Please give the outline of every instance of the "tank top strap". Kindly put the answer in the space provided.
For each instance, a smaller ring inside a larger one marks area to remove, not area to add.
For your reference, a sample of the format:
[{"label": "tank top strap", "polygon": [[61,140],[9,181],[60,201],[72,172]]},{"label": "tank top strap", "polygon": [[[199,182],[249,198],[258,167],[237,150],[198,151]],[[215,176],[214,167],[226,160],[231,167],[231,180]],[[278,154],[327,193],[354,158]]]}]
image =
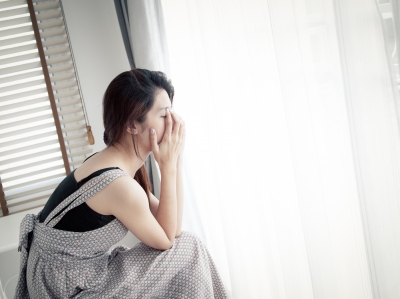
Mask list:
[{"label": "tank top strap", "polygon": [[67,212],[79,205],[83,203],[87,200],[95,195],[102,190],[109,184],[117,178],[123,176],[130,175],[124,171],[120,169],[113,169],[104,172],[98,176],[91,179],[76,191],[69,196],[60,203],[47,217],[43,224],[53,228],[62,218]]}]

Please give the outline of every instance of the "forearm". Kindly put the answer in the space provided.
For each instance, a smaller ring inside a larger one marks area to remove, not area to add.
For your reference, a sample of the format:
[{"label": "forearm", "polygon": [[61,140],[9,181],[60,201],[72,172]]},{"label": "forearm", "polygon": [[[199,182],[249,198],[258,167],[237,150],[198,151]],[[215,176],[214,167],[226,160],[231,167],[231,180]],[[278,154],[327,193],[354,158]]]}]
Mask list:
[{"label": "forearm", "polygon": [[173,243],[175,238],[177,227],[177,201],[176,188],[177,166],[169,166],[160,169],[161,171],[161,184],[160,199],[158,208],[156,216],[156,219],[161,226],[165,232],[169,240]]},{"label": "forearm", "polygon": [[176,237],[178,237],[181,233],[182,222],[183,216],[184,193],[183,186],[183,173],[182,156],[180,155],[178,159],[177,166],[176,186],[177,200],[177,222]]}]

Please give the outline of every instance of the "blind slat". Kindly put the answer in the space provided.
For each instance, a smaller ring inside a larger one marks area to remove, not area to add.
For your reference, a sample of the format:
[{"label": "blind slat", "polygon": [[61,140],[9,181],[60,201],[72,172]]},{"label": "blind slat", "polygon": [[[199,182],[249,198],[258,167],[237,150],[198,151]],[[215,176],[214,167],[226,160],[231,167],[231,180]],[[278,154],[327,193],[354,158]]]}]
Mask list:
[{"label": "blind slat", "polygon": [[[42,89],[37,89],[24,92],[7,96],[5,97],[0,98],[0,102],[18,101],[19,100],[23,101],[25,98],[32,97],[38,97],[40,96],[48,90],[44,88]],[[1,120],[0,123],[1,125]]]},{"label": "blind slat", "polygon": [[[51,108],[49,103],[48,102],[46,106],[28,109],[20,108],[25,110],[14,112],[14,109],[9,109],[12,110],[8,113],[6,113],[8,110],[1,112],[5,114],[3,115],[2,116],[2,121],[15,119],[16,118],[20,116],[24,116],[29,119],[29,115],[34,114],[38,112],[41,112],[50,110]],[[12,123],[12,121],[11,121],[7,123]],[[25,111],[28,110],[29,110],[29,112]]]},{"label": "blind slat", "polygon": [[[83,147],[90,144],[89,143],[86,139],[85,141],[82,141],[74,143],[67,145],[66,146],[67,149],[71,150],[76,148]],[[71,154],[67,155],[70,156],[70,155]]]},{"label": "blind slat", "polygon": [[0,69],[2,69],[8,67],[12,67],[11,63],[17,63],[22,64],[22,62],[36,58],[39,58],[39,54],[37,52],[35,53],[28,53],[16,56],[3,59],[0,60]]},{"label": "blind slat", "polygon": [[53,11],[43,11],[45,12],[40,11],[37,15],[36,13],[36,18],[38,21],[42,21],[47,20],[54,18],[58,18],[62,17],[62,13],[61,10],[55,10]]},{"label": "blind slat", "polygon": [[0,148],[3,149],[7,149],[8,146],[12,145],[16,145],[16,143],[24,141],[27,141],[41,137],[46,137],[45,133],[55,133],[55,127],[53,126],[47,126],[40,128],[36,127],[36,128],[31,130],[19,131],[19,133],[15,133],[14,135],[8,137],[4,137],[2,136],[0,140],[1,147]]},{"label": "blind slat", "polygon": [[8,76],[6,77],[0,78],[0,85],[7,84],[13,84],[15,81],[17,85],[18,83],[18,81],[23,81],[23,80],[42,75],[43,77],[43,73],[41,69],[34,69],[33,71],[25,73],[12,76]]},{"label": "blind slat", "polygon": [[10,214],[22,212],[27,211],[29,211],[33,209],[38,208],[44,205],[48,199],[49,198],[43,198],[40,200],[36,200],[32,202],[29,202],[25,204],[20,204],[10,209]]},{"label": "blind slat", "polygon": [[35,152],[36,153],[24,154],[22,151],[18,157],[10,159],[5,159],[7,160],[0,161],[0,166],[4,166],[11,163],[20,162],[22,163],[23,161],[36,158],[39,155],[37,154],[44,155],[56,153],[60,153],[60,151],[59,147],[55,147],[48,149],[44,150],[40,150],[40,152],[39,153]]},{"label": "blind slat", "polygon": [[39,3],[49,1],[47,0],[34,0],[34,2]]},{"label": "blind slat", "polygon": [[9,8],[16,6],[22,5],[26,5],[26,0],[16,0],[12,1],[8,1],[0,2],[0,9],[4,9]]},{"label": "blind slat", "polygon": [[55,57],[47,59],[46,58],[46,63],[49,65],[58,63],[70,61],[72,58],[70,53],[65,54],[67,55],[62,55]]},{"label": "blind slat", "polygon": [[37,50],[37,48],[36,43],[32,41],[30,44],[22,45],[14,47],[1,50],[0,51],[0,56],[2,56],[19,53],[22,52],[32,50]]},{"label": "blind slat", "polygon": [[87,148],[89,149],[86,149],[79,151],[74,152],[69,154],[68,156],[71,158],[73,158],[81,156],[85,156],[87,154],[92,152],[92,148]]},{"label": "blind slat", "polygon": [[[6,105],[2,107],[2,110],[0,110],[0,117],[1,115],[10,114],[16,112],[24,111],[41,107],[49,107],[49,105],[48,101],[43,100],[43,98],[39,98],[32,101],[31,101],[22,106],[21,103],[17,103],[12,105]],[[42,110],[37,110],[40,111]]]},{"label": "blind slat", "polygon": [[[24,128],[22,129],[13,130],[6,133],[0,133],[0,138],[5,138],[10,137],[16,135],[25,133],[27,130],[26,128]],[[35,124],[33,123],[29,128],[29,130],[38,130],[51,127],[54,127],[54,122],[48,122],[46,123],[40,124]],[[55,128],[54,129],[55,131]]]},{"label": "blind slat", "polygon": [[79,98],[74,98],[74,99],[62,101],[56,103],[57,107],[61,107],[60,108],[72,105],[81,103],[81,99]]},{"label": "blind slat", "polygon": [[85,132],[83,133],[81,133],[73,135],[68,136],[63,139],[66,141],[68,141],[76,139],[83,138],[87,137],[87,133]]},{"label": "blind slat", "polygon": [[18,18],[8,20],[0,21],[0,28],[5,28],[10,26],[14,26],[27,23],[31,23],[31,19],[30,16],[26,16]]},{"label": "blind slat", "polygon": [[28,62],[24,64],[11,67],[3,68],[5,69],[0,69],[0,75],[10,74],[13,73],[23,71],[30,69],[41,67],[41,64],[39,58],[38,58],[31,62]]},{"label": "blind slat", "polygon": [[10,85],[5,87],[0,87],[0,97],[2,93],[9,92],[16,92],[21,89],[31,87],[45,84],[45,82],[44,78],[40,78],[42,79],[38,79],[22,83]]},{"label": "blind slat", "polygon": [[31,167],[38,166],[42,165],[45,161],[46,163],[48,162],[61,161],[62,163],[62,158],[61,153],[59,156],[48,158],[46,156],[42,157],[38,156],[36,160],[36,161],[18,166],[2,170],[2,174],[6,174],[13,171],[16,171]]},{"label": "blind slat", "polygon": [[30,112],[29,110],[29,114],[23,115],[18,116],[18,117],[1,120],[0,123],[2,127],[8,128],[24,124],[30,122],[37,117],[42,116],[48,116],[52,115],[52,111],[50,110],[41,110],[43,111],[38,111],[34,113]]},{"label": "blind slat", "polygon": [[10,159],[14,156],[16,156],[20,153],[27,152],[30,150],[32,151],[36,148],[45,147],[43,146],[51,145],[55,145],[55,144],[59,145],[57,138],[52,140],[48,140],[44,141],[34,144],[34,146],[30,145],[26,145],[17,149],[1,152],[1,156],[2,160],[6,158],[8,159],[9,158],[7,156],[11,156],[9,159]]},{"label": "blind slat", "polygon": [[[32,189],[25,191],[20,192],[10,195],[7,196],[7,200],[11,203],[12,203],[12,200],[17,199],[22,197],[31,195],[36,193],[45,191],[49,190],[51,196],[51,194],[57,186],[60,183],[56,183],[48,185],[41,187],[37,187],[39,188]],[[14,205],[16,205],[15,202]]]},{"label": "blind slat", "polygon": [[29,202],[25,204],[20,204],[10,209],[10,214],[12,214],[26,211],[30,211],[33,209],[38,208],[44,205],[48,199],[49,198],[43,198],[40,200],[36,200],[32,202]]},{"label": "blind slat", "polygon": [[23,66],[24,68],[20,70],[22,70],[26,69],[25,65],[35,61],[39,59],[38,53],[27,53],[29,54],[24,54],[20,56],[12,57],[0,60],[0,70],[2,74],[5,74],[10,73],[7,69],[12,68],[16,66]]},{"label": "blind slat", "polygon": [[[7,186],[7,183],[26,178],[39,174],[52,171],[53,170],[64,169],[64,167],[62,159],[59,159],[60,161],[59,165],[51,166],[47,166],[37,170],[26,169],[24,173],[19,175],[16,175],[12,177],[2,177],[2,184]],[[10,188],[12,187],[11,185]]]},{"label": "blind slat", "polygon": [[[0,47],[4,47],[7,46],[8,48],[17,47],[19,43],[31,42],[35,40],[34,34],[29,34],[31,35],[26,35],[18,37],[10,38],[11,39],[0,40]],[[0,27],[2,24],[1,23],[0,21]]]},{"label": "blind slat", "polygon": [[42,38],[46,38],[58,36],[66,35],[66,33],[65,28],[58,28],[52,29],[50,28],[40,33],[41,37]]},{"label": "blind slat", "polygon": [[65,92],[58,93],[54,94],[55,99],[57,99],[61,100],[65,98],[77,95],[79,95],[79,90],[75,89],[77,90],[73,90]]},{"label": "blind slat", "polygon": [[29,33],[33,34],[33,26],[31,25],[28,25],[19,27],[15,28],[12,28],[12,27],[8,29],[2,30],[0,32],[1,37],[5,37],[14,35],[18,34]]},{"label": "blind slat", "polygon": [[18,8],[2,11],[0,11],[0,19],[15,16],[25,14],[29,14],[29,10],[27,6],[25,7]]},{"label": "blind slat", "polygon": [[50,74],[55,74],[59,72],[68,71],[74,71],[74,70],[72,62],[67,62],[67,63],[60,65],[53,66],[49,68],[48,69],[48,70]]},{"label": "blind slat", "polygon": [[58,91],[63,89],[75,87],[77,88],[77,84],[76,80],[72,80],[61,83],[58,83],[53,85],[53,91]]},{"label": "blind slat", "polygon": [[69,72],[61,74],[60,74],[50,77],[51,81],[54,82],[70,79],[75,79],[76,77],[76,76],[75,72]]},{"label": "blind slat", "polygon": [[16,139],[12,141],[8,142],[4,142],[2,143],[0,148],[0,152],[4,152],[8,151],[8,148],[12,146],[19,146],[19,144],[21,148],[29,145],[34,146],[34,144],[32,144],[28,141],[35,141],[39,138],[51,137],[55,135],[55,132],[53,131],[42,133],[37,133],[33,131],[31,136],[23,138],[21,143],[21,138],[19,138],[16,135]]},{"label": "blind slat", "polygon": [[44,29],[55,27],[59,27],[64,26],[64,23],[62,19],[52,19],[54,20],[49,20],[45,22],[38,22],[38,28],[43,30]]},{"label": "blind slat", "polygon": [[55,9],[60,7],[59,1],[46,1],[48,2],[38,4],[34,6],[35,12],[39,11],[43,11],[51,9]]},{"label": "blind slat", "polygon": [[67,44],[68,42],[68,40],[66,36],[58,36],[51,39],[47,40],[46,40],[42,42],[43,47],[49,47],[58,45]]},{"label": "blind slat", "polygon": [[84,115],[83,114],[81,115],[70,117],[66,117],[60,120],[60,123],[64,125],[72,122],[85,121]]},{"label": "blind slat", "polygon": [[54,174],[55,173],[46,174],[44,177],[26,182],[14,185],[9,187],[5,187],[3,188],[5,192],[9,192],[8,191],[16,188],[20,188],[26,186],[28,186],[35,183],[41,182],[45,179],[47,179],[47,180],[61,177],[65,176],[65,172],[66,171],[62,172]]},{"label": "blind slat", "polygon": [[75,131],[80,130],[86,129],[86,123],[85,123],[83,124],[82,124],[70,126],[63,128],[62,129],[63,132],[67,133]]},{"label": "blind slat", "polygon": [[60,116],[63,116],[69,114],[82,112],[82,107],[75,107],[77,108],[72,108],[63,110],[58,112],[59,117]]},{"label": "blind slat", "polygon": [[7,131],[11,129],[9,128],[17,130],[21,128],[25,128],[35,122],[49,119],[53,119],[52,115],[48,113],[46,114],[40,115],[29,118],[26,118],[3,124],[0,125],[0,130],[3,131]]},{"label": "blind slat", "polygon": [[45,50],[44,51],[45,55],[48,56],[59,54],[66,53],[68,52],[68,54],[70,50],[68,46],[61,46],[59,47],[52,47],[51,49]]}]

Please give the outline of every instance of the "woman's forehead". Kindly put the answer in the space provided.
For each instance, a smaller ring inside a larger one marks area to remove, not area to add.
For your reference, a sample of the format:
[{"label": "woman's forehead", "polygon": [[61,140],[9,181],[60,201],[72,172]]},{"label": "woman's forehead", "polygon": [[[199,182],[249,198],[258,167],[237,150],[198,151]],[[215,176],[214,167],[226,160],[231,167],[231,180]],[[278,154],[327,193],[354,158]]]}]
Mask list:
[{"label": "woman's forehead", "polygon": [[156,97],[156,103],[155,107],[157,111],[164,110],[172,107],[170,99],[168,95],[165,90],[163,90],[159,92]]}]

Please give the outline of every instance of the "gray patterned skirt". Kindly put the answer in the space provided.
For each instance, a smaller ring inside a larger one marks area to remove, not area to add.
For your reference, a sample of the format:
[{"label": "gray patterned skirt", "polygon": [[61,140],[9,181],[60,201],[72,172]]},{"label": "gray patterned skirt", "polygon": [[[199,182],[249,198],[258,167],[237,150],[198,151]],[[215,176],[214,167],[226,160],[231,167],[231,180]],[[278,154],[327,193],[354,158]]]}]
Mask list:
[{"label": "gray patterned skirt", "polygon": [[120,246],[110,249],[115,244],[123,239],[127,233],[127,228],[117,219],[98,229],[85,232],[73,232],[60,230],[53,228],[69,210],[81,204],[96,194],[116,178],[129,174],[114,168],[94,178],[62,202],[49,215],[43,223],[39,223],[40,211],[38,215],[27,214],[21,223],[20,232],[20,245],[18,249],[21,253],[21,264],[15,298],[183,298],[228,298],[222,282],[213,260],[205,245],[194,233],[183,231],[181,235],[175,239],[172,248],[165,250],[159,250],[148,246],[141,242],[131,248]]}]

